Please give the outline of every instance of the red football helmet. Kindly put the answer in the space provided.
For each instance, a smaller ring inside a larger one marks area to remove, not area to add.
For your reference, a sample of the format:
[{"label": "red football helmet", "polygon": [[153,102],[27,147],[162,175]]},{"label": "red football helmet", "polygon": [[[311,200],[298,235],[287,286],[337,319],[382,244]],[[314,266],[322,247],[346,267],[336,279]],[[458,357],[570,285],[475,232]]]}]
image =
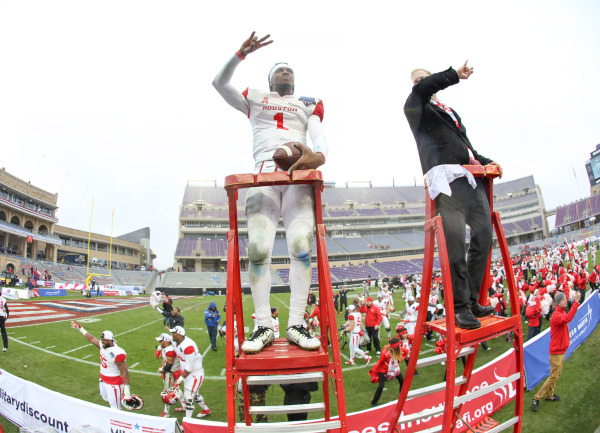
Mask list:
[{"label": "red football helmet", "polygon": [[162,401],[166,404],[170,405],[174,405],[179,401],[181,400],[182,396],[182,392],[180,388],[178,387],[171,387],[161,393]]}]

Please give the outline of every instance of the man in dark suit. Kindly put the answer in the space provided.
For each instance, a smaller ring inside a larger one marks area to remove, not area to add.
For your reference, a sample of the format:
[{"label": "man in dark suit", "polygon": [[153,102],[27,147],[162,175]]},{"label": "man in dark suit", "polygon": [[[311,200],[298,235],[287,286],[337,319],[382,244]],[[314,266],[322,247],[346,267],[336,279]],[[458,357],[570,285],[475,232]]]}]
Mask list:
[{"label": "man in dark suit", "polygon": [[[460,328],[475,329],[482,325],[476,317],[483,317],[493,313],[493,307],[482,307],[478,302],[479,293],[492,243],[492,230],[490,209],[481,179],[476,179],[462,166],[468,164],[498,164],[475,151],[466,134],[466,129],[457,113],[437,99],[437,92],[458,83],[460,79],[468,79],[474,70],[465,63],[460,67],[433,74],[423,69],[416,69],[410,74],[414,85],[403,109],[416,141],[422,168],[430,196],[436,200],[436,213],[441,216],[447,246],[454,300],[455,322]],[[465,259],[465,242],[466,234],[465,223],[472,229],[468,260]]]}]

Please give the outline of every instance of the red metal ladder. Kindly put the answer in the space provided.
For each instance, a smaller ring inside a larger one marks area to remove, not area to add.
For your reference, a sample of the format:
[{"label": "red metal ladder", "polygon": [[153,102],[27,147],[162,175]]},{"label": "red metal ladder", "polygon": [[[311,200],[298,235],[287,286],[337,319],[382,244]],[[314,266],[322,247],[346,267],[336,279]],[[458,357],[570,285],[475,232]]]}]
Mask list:
[{"label": "red metal ladder", "polygon": [[[300,432],[337,430],[343,433],[347,432],[345,401],[339,343],[337,336],[336,316],[333,304],[331,280],[325,237],[326,232],[322,215],[321,194],[323,183],[321,172],[314,170],[297,170],[290,176],[285,172],[229,175],[225,178],[225,188],[228,193],[230,228],[227,233],[228,247],[226,307],[226,323],[237,324],[239,348],[245,339],[239,255],[237,201],[239,189],[265,186],[310,184],[314,188],[320,312],[320,331],[321,347],[316,351],[305,351],[281,338],[276,339],[273,345],[267,346],[259,354],[246,354],[240,351],[239,358],[234,356],[234,332],[226,332],[226,367],[228,432],[267,431]],[[255,385],[311,382],[322,381],[323,402],[305,405],[271,406],[251,407],[248,386]],[[324,411],[324,418],[321,422],[252,424],[250,414],[299,413]],[[235,424],[236,412],[235,402],[237,385],[241,380],[246,424]],[[330,399],[330,378],[333,385],[333,392],[337,400],[338,419],[332,419]],[[328,337],[331,344],[331,353],[328,352]]]},{"label": "red metal ladder", "polygon": [[[474,176],[482,178],[492,214],[492,223],[496,233],[504,265],[509,292],[511,312],[510,317],[488,316],[480,319],[481,327],[474,330],[467,330],[456,327],[454,321],[454,309],[449,264],[441,216],[436,216],[435,201],[430,199],[429,193],[426,188],[425,246],[421,292],[421,301],[428,302],[431,286],[435,241],[437,240],[444,294],[446,318],[431,322],[426,322],[427,308],[419,308],[416,330],[423,330],[415,333],[405,380],[395,408],[388,432],[394,432],[397,425],[415,421],[443,413],[441,425],[427,429],[427,433],[440,432],[448,433],[453,431],[459,418],[462,405],[468,401],[494,391],[512,382],[516,382],[515,416],[509,420],[488,431],[495,433],[513,427],[513,433],[521,432],[524,388],[523,339],[517,292],[510,256],[498,212],[493,212],[493,179],[499,176],[498,166],[465,166]],[[514,335],[513,344],[516,355],[516,371],[507,378],[467,394],[479,343],[501,335],[506,335],[512,332]],[[409,392],[414,375],[415,369],[446,361],[446,382],[414,390]],[[445,389],[444,405],[401,417],[406,399],[434,393]],[[428,358],[419,358],[424,333],[430,330],[437,332],[446,337],[446,353]],[[488,295],[491,255],[490,250],[479,300],[484,306]],[[462,356],[467,356],[463,373],[460,377],[456,378],[456,360]]]}]

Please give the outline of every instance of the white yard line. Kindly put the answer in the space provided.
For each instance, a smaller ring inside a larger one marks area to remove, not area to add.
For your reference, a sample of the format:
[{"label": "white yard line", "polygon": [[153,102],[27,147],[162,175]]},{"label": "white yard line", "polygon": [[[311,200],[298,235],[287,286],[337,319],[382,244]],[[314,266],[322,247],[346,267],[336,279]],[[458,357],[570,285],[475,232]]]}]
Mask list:
[{"label": "white yard line", "polygon": [[136,367],[139,363],[140,362],[136,362],[136,363],[130,366],[129,368],[133,368],[132,369]]}]

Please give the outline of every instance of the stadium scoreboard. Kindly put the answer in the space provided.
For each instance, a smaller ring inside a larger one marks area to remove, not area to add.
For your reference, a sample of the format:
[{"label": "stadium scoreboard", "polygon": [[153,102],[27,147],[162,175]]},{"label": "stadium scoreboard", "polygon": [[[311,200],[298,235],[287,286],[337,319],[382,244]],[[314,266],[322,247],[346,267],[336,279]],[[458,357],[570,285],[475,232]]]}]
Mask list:
[{"label": "stadium scoreboard", "polygon": [[590,153],[590,159],[585,165],[589,180],[592,187],[600,183],[600,144],[596,145],[596,150]]}]

